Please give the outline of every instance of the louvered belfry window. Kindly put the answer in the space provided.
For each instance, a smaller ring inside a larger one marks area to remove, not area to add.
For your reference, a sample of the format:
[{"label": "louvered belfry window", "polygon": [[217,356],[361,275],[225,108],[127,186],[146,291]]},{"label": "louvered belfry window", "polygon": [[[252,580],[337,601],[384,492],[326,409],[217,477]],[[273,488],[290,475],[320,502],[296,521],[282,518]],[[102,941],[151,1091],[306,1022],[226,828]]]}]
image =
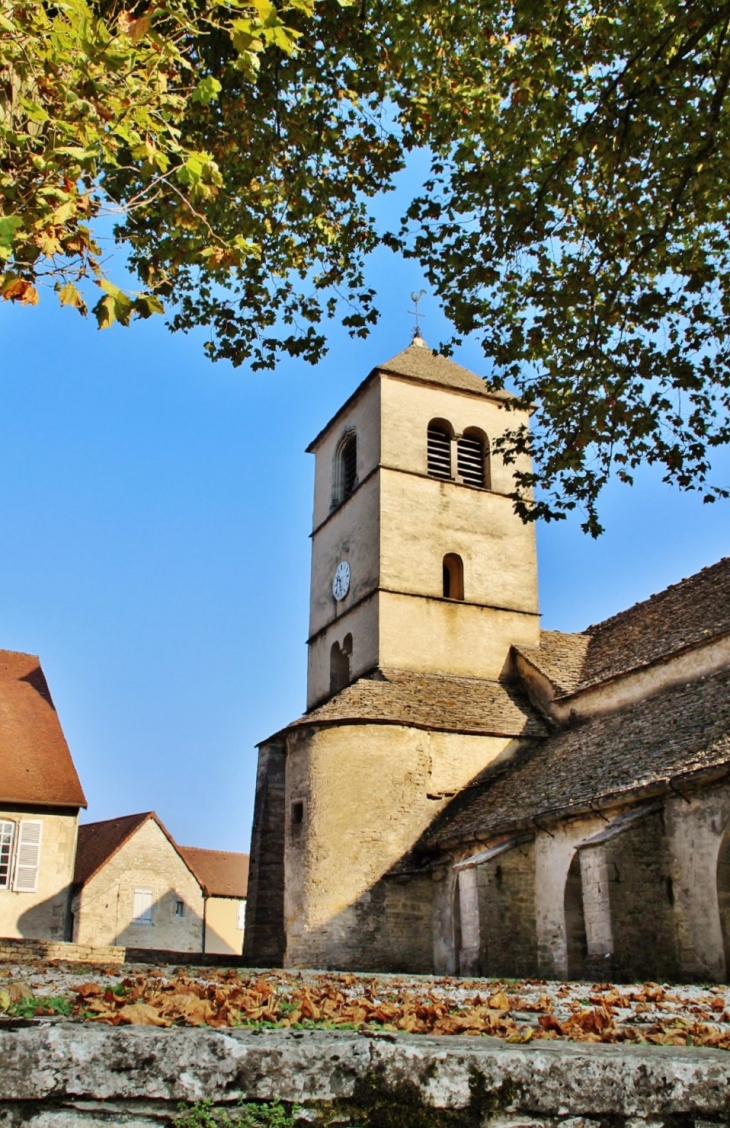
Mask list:
[{"label": "louvered belfry window", "polygon": [[457,442],[457,452],[458,474],[465,484],[475,487],[484,488],[486,484],[485,477],[485,448],[483,439],[477,434],[466,432]]},{"label": "louvered belfry window", "polygon": [[335,456],[333,466],[332,497],[331,508],[335,508],[343,503],[353,492],[358,485],[357,470],[357,437],[354,430],[349,430],[338,445]]},{"label": "louvered belfry window", "polygon": [[357,476],[357,444],[356,437],[354,434],[349,436],[342,451],[343,475],[343,499],[348,497],[353,491],[355,487]]},{"label": "louvered belfry window", "polygon": [[451,479],[451,437],[446,427],[442,424],[433,423],[428,426],[427,437],[427,452],[428,472],[429,476],[444,479]]}]

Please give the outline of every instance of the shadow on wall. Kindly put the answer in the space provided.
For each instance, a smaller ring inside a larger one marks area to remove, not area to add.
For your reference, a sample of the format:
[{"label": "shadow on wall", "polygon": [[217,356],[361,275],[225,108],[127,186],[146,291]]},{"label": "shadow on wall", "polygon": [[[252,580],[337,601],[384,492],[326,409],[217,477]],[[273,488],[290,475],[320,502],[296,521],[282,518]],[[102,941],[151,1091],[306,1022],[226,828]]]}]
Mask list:
[{"label": "shadow on wall", "polygon": [[[17,922],[18,935],[22,938],[57,942],[71,940],[73,926],[70,908],[71,888],[66,889],[43,901],[34,903],[25,911],[20,913]],[[24,894],[15,895],[20,899]]]}]

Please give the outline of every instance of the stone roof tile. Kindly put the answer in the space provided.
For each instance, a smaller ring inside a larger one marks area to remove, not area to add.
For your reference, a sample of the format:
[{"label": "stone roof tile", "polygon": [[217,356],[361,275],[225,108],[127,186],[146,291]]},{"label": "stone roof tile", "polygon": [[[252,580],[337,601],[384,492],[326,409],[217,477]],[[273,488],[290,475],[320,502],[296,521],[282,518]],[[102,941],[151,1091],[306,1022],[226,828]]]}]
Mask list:
[{"label": "stone roof tile", "polygon": [[337,695],[294,722],[289,728],[305,725],[346,723],[366,720],[447,731],[514,736],[537,736],[546,733],[543,723],[516,686],[502,682],[391,669],[383,669],[361,678],[343,689]]},{"label": "stone roof tile", "polygon": [[711,769],[730,767],[730,668],[684,685],[674,686],[616,712],[598,716],[531,745],[498,774],[488,769],[474,785],[461,792],[426,833],[422,844],[435,845],[477,837],[482,838],[532,824],[532,820],[559,817],[630,797],[634,793],[667,788],[669,781]]},{"label": "stone roof tile", "polygon": [[376,371],[413,378],[425,382],[476,393],[492,398],[509,401],[515,397],[505,390],[491,388],[484,379],[446,357],[436,354],[420,339],[416,339],[404,350],[388,361],[377,365]]},{"label": "stone roof tile", "polygon": [[582,633],[571,634],[555,631],[542,631],[539,647],[515,646],[517,650],[548,678],[560,696],[567,696],[706,642],[730,631],[730,558],[724,558],[717,563],[612,617],[589,627]]}]

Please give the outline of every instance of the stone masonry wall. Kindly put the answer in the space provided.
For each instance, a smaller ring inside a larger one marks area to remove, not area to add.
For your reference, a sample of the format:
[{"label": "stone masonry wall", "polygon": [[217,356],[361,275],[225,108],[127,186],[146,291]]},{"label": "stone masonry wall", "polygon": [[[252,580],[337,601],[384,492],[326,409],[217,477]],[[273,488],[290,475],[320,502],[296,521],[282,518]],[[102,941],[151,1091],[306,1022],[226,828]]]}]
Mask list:
[{"label": "stone masonry wall", "polygon": [[674,909],[673,880],[661,813],[657,813],[606,844],[606,856],[614,945],[613,955],[614,975],[625,981],[646,979],[673,980],[680,977]]},{"label": "stone masonry wall", "polygon": [[727,1124],[730,1055],[722,1051],[689,1048],[551,1043],[513,1045],[486,1038],[447,1038],[382,1035],[368,1037],[347,1032],[301,1032],[103,1027],[62,1023],[0,1029],[0,1124],[5,1128],[118,1128],[156,1128],[173,1124],[182,1111],[205,1098],[234,1112],[238,1102],[280,1100],[298,1106],[293,1115],[298,1125],[427,1128],[722,1128]]},{"label": "stone masonry wall", "polygon": [[[170,842],[154,820],[148,819],[86,884],[74,900],[75,930],[74,939],[77,943],[91,945],[116,945],[129,947],[201,952],[203,945],[203,896],[199,884]],[[152,919],[150,924],[136,923],[133,918],[134,893],[137,888],[152,892]],[[183,901],[183,916],[176,914],[177,901]]]},{"label": "stone masonry wall", "polygon": [[477,867],[481,942],[480,974],[499,977],[537,976],[537,940],[535,916],[535,868],[534,843],[528,843],[499,856],[490,863]]},{"label": "stone masonry wall", "polygon": [[78,818],[76,810],[67,812],[34,810],[27,808],[5,808],[0,811],[0,818],[15,823],[16,848],[20,822],[25,819],[42,821],[42,832],[36,892],[19,892],[12,889],[0,888],[0,936],[61,941],[66,940],[69,921],[70,891],[74,867]]},{"label": "stone masonry wall", "polygon": [[260,746],[251,844],[246,923],[243,956],[257,966],[282,966],[285,944],[284,917],[284,875],[285,775],[286,755],[284,742],[271,742]]}]

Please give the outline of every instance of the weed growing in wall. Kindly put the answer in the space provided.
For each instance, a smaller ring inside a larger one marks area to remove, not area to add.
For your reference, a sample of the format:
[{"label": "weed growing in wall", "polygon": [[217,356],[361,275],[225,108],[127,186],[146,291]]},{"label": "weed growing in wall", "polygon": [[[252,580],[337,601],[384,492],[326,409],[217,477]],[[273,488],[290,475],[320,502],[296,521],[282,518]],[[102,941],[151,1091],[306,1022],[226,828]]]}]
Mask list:
[{"label": "weed growing in wall", "polygon": [[296,1105],[290,1112],[281,1102],[248,1102],[240,1104],[234,1111],[217,1108],[212,1100],[208,1099],[198,1102],[175,1118],[174,1123],[175,1128],[295,1128]]}]

